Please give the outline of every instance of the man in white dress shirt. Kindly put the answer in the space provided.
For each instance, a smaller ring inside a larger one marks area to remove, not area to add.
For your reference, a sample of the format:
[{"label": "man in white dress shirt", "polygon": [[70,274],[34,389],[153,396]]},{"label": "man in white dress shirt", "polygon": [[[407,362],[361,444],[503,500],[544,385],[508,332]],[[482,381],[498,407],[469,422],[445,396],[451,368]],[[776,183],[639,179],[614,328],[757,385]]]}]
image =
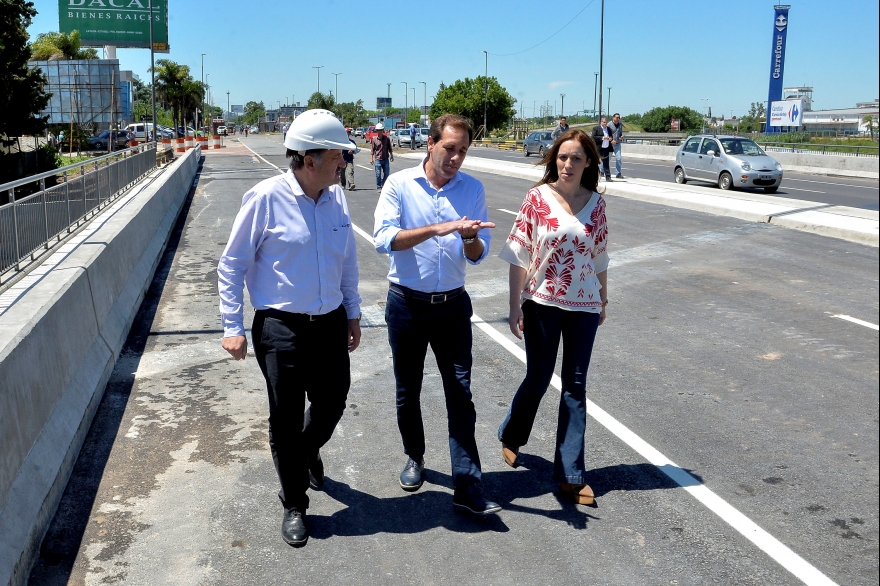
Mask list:
[{"label": "man in white dress shirt", "polygon": [[[328,110],[310,110],[297,117],[287,132],[284,143],[292,163],[287,173],[262,181],[246,193],[218,268],[218,282],[224,334],[222,345],[236,361],[248,355],[243,313],[245,284],[256,312],[252,328],[253,350],[267,384],[269,403],[269,444],[281,487],[279,494],[283,506],[282,537],[290,546],[305,546],[309,535],[305,520],[309,484],[319,489],[325,481],[319,449],[329,440],[344,411],[350,383],[349,353],[356,349],[360,340],[360,302],[355,241],[345,197],[339,186],[340,170],[344,165],[341,149],[355,149],[341,123]],[[311,404],[303,417],[306,396]]]},{"label": "man in white dress shirt", "polygon": [[391,175],[384,186],[375,212],[374,241],[376,250],[390,256],[389,289],[386,306],[386,319],[395,375],[398,425],[408,459],[400,476],[400,487],[406,491],[417,491],[423,483],[425,440],[420,404],[424,362],[428,345],[433,349],[440,372],[446,398],[455,510],[481,515],[499,512],[500,506],[483,498],[480,491],[481,467],[475,440],[476,415],[470,389],[472,360],[471,301],[464,288],[466,266],[480,263],[489,254],[490,228],[496,226],[488,220],[484,189],[479,181],[459,171],[473,138],[473,129],[467,119],[447,113],[434,120],[429,130],[428,156],[417,166]]}]

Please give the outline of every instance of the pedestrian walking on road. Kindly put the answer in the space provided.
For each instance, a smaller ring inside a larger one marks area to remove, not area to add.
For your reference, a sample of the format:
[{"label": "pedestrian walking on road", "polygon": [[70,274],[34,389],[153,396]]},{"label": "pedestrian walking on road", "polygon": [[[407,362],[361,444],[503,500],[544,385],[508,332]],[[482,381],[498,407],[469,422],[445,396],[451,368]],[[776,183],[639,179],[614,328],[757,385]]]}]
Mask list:
[{"label": "pedestrian walking on road", "polygon": [[249,136],[248,135],[249,126],[245,125],[244,130],[245,137]]},{"label": "pedestrian walking on road", "polygon": [[409,129],[410,139],[410,144],[411,150],[416,150],[416,140],[417,136],[420,136],[420,130],[414,125],[410,125]]},{"label": "pedestrian walking on road", "polygon": [[245,194],[217,270],[224,338],[221,345],[237,360],[246,359],[247,351],[243,313],[245,284],[256,312],[252,327],[253,350],[267,385],[269,409],[269,444],[281,487],[279,494],[284,510],[281,536],[291,546],[304,546],[310,537],[305,517],[309,502],[308,487],[320,488],[324,482],[324,469],[319,450],[331,437],[344,411],[350,384],[349,353],[357,349],[360,339],[360,302],[355,238],[345,196],[338,186],[343,150],[351,147],[342,124],[327,110],[316,109],[305,112],[292,124],[284,143],[292,162],[287,173],[262,181]]},{"label": "pedestrian walking on road", "polygon": [[608,122],[606,117],[602,117],[600,124],[593,129],[592,136],[598,151],[601,161],[600,173],[603,173],[607,182],[612,181],[610,173],[609,156],[609,152],[611,148],[611,133],[607,126]]},{"label": "pedestrian walking on road", "polygon": [[621,149],[623,138],[623,125],[621,121],[619,113],[615,113],[612,118],[612,120],[608,125],[612,139],[611,143],[616,163],[616,178],[623,179],[622,170]]},{"label": "pedestrian walking on road", "polygon": [[569,130],[569,125],[567,124],[567,120],[565,116],[561,117],[558,126],[552,131],[551,136],[552,140],[555,141],[565,132]]},{"label": "pedestrian walking on road", "polygon": [[344,149],[342,152],[343,159],[345,166],[343,170],[340,174],[340,183],[343,188],[351,191],[355,189],[354,178],[354,156],[359,150],[355,145],[351,135],[352,130],[348,127],[346,131],[349,139],[353,145],[351,149]]},{"label": "pedestrian walking on road", "polygon": [[483,498],[480,490],[481,466],[475,439],[476,414],[470,388],[472,360],[471,300],[464,288],[466,266],[480,264],[488,253],[491,237],[484,189],[479,181],[459,171],[473,138],[473,128],[467,120],[459,116],[448,114],[436,118],[430,127],[427,156],[419,165],[392,175],[382,192],[375,212],[374,243],[377,250],[390,256],[389,287],[385,312],[396,384],[397,421],[407,461],[398,481],[404,491],[416,491],[422,486],[426,446],[420,402],[427,345],[432,347],[440,372],[446,400],[455,510],[480,515],[499,512],[500,506]]},{"label": "pedestrian walking on road", "polygon": [[575,129],[562,134],[543,161],[546,165],[544,176],[527,194],[499,257],[510,263],[510,300],[509,327],[514,336],[521,339],[524,335],[527,362],[525,378],[519,387],[498,433],[503,458],[508,465],[516,468],[519,451],[528,441],[540,403],[551,381],[556,363],[560,338],[563,344],[561,391],[553,474],[564,496],[580,504],[594,504],[594,493],[586,483],[584,456],[584,437],[587,411],[586,378],[597,328],[606,318],[608,257],[605,202],[597,190],[599,171],[597,150],[594,143],[583,131]]},{"label": "pedestrian walking on road", "polygon": [[377,190],[381,190],[389,176],[390,172],[390,164],[394,159],[391,141],[385,133],[384,126],[382,123],[377,123],[375,127],[376,136],[371,141],[371,150],[370,161],[374,166],[376,178],[376,186]]}]

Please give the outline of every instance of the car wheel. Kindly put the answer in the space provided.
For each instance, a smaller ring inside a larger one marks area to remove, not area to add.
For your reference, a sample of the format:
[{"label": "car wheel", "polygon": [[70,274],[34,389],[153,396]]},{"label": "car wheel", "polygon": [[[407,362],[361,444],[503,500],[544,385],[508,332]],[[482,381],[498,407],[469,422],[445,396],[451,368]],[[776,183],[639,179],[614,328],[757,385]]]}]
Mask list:
[{"label": "car wheel", "polygon": [[527,147],[525,146],[523,146],[523,153],[525,157],[529,157],[530,155],[530,153]]},{"label": "car wheel", "polygon": [[731,175],[727,172],[722,172],[720,176],[719,175],[718,186],[723,190],[731,190],[733,187],[733,181]]},{"label": "car wheel", "polygon": [[543,158],[545,154],[543,145],[539,147],[538,153],[539,157]]},{"label": "car wheel", "polygon": [[777,186],[773,186],[765,187],[764,190],[765,192],[770,194],[775,193],[778,191],[779,187],[778,184]]},{"label": "car wheel", "polygon": [[98,142],[99,143],[95,143],[95,149],[98,150],[106,150],[106,146],[102,143]]},{"label": "car wheel", "polygon": [[682,167],[676,168],[674,174],[676,184],[687,184],[687,179],[684,171]]}]

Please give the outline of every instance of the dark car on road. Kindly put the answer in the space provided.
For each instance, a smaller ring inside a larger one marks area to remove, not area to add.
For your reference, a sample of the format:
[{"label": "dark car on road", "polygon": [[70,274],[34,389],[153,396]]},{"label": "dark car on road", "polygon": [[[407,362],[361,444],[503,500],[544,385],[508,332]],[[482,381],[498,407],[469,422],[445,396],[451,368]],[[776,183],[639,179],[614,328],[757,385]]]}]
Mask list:
[{"label": "dark car on road", "polygon": [[[88,138],[87,142],[90,148],[98,150],[107,150],[109,144],[111,133],[109,130],[105,130],[95,136]],[[113,141],[113,146],[114,150],[123,149],[128,147],[129,139],[128,131],[122,130],[120,131],[113,131],[112,135]]]},{"label": "dark car on road", "polygon": [[526,157],[530,156],[530,154],[535,153],[542,157],[544,156],[545,152],[551,148],[554,142],[550,131],[536,131],[527,136],[523,143],[523,152]]}]

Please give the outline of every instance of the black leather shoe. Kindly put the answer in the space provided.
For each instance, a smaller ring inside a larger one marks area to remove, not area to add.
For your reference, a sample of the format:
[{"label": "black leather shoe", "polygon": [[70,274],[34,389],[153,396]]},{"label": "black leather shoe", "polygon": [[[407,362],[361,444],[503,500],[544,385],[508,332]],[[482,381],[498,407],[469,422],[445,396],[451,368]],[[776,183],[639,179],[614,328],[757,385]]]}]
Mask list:
[{"label": "black leather shoe", "polygon": [[501,510],[501,506],[496,503],[484,499],[479,488],[476,484],[466,486],[458,487],[454,491],[453,504],[454,509],[458,512],[464,512],[476,515],[484,515],[497,513]]},{"label": "black leather shoe", "polygon": [[319,452],[316,457],[311,457],[307,458],[310,484],[313,488],[318,489],[323,487],[325,479],[323,462]]},{"label": "black leather shoe", "polygon": [[422,486],[423,482],[422,474],[424,465],[424,460],[417,462],[410,457],[400,475],[399,482],[402,489],[409,492],[417,491]]},{"label": "black leather shoe", "polygon": [[619,172],[616,176],[617,179],[624,179],[624,176],[621,174]]},{"label": "black leather shoe", "polygon": [[606,176],[606,182],[613,182],[613,180],[610,175],[608,176]]},{"label": "black leather shoe", "polygon": [[297,509],[288,509],[285,513],[282,524],[282,537],[286,543],[294,547],[301,547],[307,544],[309,533],[305,523],[305,512],[302,512]]}]

